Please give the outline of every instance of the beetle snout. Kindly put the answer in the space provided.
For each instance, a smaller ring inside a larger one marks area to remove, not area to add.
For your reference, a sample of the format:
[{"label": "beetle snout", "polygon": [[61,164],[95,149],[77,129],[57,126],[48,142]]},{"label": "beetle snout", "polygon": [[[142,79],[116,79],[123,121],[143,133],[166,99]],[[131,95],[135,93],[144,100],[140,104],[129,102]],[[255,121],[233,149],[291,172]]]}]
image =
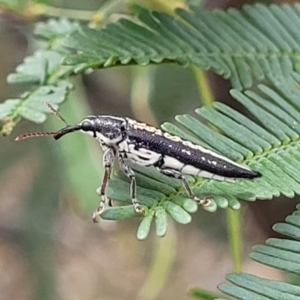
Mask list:
[{"label": "beetle snout", "polygon": [[54,136],[55,140],[57,140],[61,138],[63,136],[69,133],[81,130],[81,125],[77,125],[79,124],[75,125],[67,126],[58,131]]}]

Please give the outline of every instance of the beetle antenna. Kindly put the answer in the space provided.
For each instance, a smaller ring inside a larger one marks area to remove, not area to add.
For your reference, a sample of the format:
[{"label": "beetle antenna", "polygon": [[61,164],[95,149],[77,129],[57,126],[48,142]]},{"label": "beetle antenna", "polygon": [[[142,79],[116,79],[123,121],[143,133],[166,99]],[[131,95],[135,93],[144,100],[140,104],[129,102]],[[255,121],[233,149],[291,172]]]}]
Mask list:
[{"label": "beetle antenna", "polygon": [[51,110],[50,111],[54,113],[66,126],[71,126],[68,123],[56,109],[48,102],[46,102],[47,107]]},{"label": "beetle antenna", "polygon": [[[15,140],[18,141],[29,138],[39,137],[50,136],[54,136],[59,132],[39,132],[35,133],[29,133],[18,136]],[[46,102],[47,107],[49,108],[51,112],[52,112],[68,127],[70,126],[67,122],[59,113],[50,103]]]},{"label": "beetle antenna", "polygon": [[19,141],[24,139],[36,137],[51,136],[53,136],[58,133],[56,132],[39,132],[35,133],[30,133],[21,135],[15,138],[15,141]]}]

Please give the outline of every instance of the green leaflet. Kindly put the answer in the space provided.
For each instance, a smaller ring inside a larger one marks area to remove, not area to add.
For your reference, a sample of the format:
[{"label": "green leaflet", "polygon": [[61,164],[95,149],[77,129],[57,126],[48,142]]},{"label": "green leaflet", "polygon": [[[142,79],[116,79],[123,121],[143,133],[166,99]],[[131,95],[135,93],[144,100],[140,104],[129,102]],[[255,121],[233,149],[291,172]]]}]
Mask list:
[{"label": "green leaflet", "polygon": [[57,53],[53,51],[43,50],[39,50],[33,54],[35,55],[25,58],[24,63],[20,64],[16,69],[16,73],[9,74],[7,80],[10,84],[25,83],[30,83],[44,85],[49,82],[49,78],[54,72],[56,68],[59,68],[62,56]]},{"label": "green leaflet", "polygon": [[191,221],[191,217],[185,210],[175,203],[168,201],[169,202],[165,202],[164,207],[165,207],[167,212],[171,215],[173,219],[179,223],[184,224],[186,224],[190,222]]},{"label": "green leaflet", "polygon": [[[248,300],[257,299],[270,300],[268,299],[277,300],[285,299],[292,300],[297,300],[300,296],[300,287],[295,285],[274,280],[264,279],[254,275],[243,273],[234,273],[226,275],[227,282],[218,286],[221,291],[238,299]],[[266,241],[266,245],[258,245],[253,248],[253,252],[250,254],[251,258],[261,263],[283,270],[295,273],[300,275],[300,242],[288,239],[271,238]],[[296,210],[292,215],[287,217],[285,223],[279,223],[274,226],[274,230],[294,239],[300,240],[300,206],[298,205]]]},{"label": "green leaflet", "polygon": [[139,216],[135,211],[132,205],[127,205],[129,206],[121,206],[109,207],[102,213],[101,217],[107,220],[114,220],[118,218],[120,220],[126,219]]},{"label": "green leaflet", "polygon": [[167,230],[167,215],[166,210],[162,207],[157,207],[155,210],[155,217],[156,231],[156,235],[160,237],[162,237],[166,234]]},{"label": "green leaflet", "polygon": [[226,284],[222,284],[218,287],[225,293],[233,296],[237,299],[256,299],[260,300],[281,299],[295,300],[299,297],[293,294],[294,290],[293,286],[282,282],[263,279],[249,274],[245,274],[231,274],[226,276],[226,279],[235,285]]},{"label": "green leaflet", "polygon": [[151,224],[153,219],[153,214],[151,213],[143,217],[143,218],[138,228],[137,234],[137,238],[140,240],[144,240],[148,235],[150,231]]},{"label": "green leaflet", "polygon": [[76,29],[79,28],[79,24],[77,22],[73,22],[68,20],[64,18],[62,18],[58,20],[54,19],[50,19],[48,22],[44,23],[44,22],[37,23],[34,32],[36,36],[44,40],[52,42],[51,43],[51,49],[55,48],[53,44],[55,41],[64,36],[70,33]]}]

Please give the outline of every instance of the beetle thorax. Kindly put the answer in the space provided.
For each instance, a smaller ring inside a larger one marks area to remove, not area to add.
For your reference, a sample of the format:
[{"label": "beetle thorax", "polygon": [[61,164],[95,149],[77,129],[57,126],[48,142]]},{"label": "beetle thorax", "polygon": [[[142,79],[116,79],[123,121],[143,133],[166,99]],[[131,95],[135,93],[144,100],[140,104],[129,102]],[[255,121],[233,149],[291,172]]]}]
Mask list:
[{"label": "beetle thorax", "polygon": [[81,122],[82,132],[92,136],[97,139],[100,143],[108,146],[112,146],[116,145],[120,142],[125,138],[125,134],[124,129],[126,121],[122,118],[115,117],[109,116],[89,116]]}]

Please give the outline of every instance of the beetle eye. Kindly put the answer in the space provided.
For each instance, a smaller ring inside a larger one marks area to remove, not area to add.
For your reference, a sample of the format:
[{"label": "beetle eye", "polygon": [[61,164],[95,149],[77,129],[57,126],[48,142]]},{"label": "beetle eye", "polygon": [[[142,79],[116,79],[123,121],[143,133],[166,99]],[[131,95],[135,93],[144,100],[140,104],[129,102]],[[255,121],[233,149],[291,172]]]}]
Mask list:
[{"label": "beetle eye", "polygon": [[93,131],[92,127],[92,123],[88,121],[84,121],[83,123],[82,121],[81,128],[83,131]]}]

